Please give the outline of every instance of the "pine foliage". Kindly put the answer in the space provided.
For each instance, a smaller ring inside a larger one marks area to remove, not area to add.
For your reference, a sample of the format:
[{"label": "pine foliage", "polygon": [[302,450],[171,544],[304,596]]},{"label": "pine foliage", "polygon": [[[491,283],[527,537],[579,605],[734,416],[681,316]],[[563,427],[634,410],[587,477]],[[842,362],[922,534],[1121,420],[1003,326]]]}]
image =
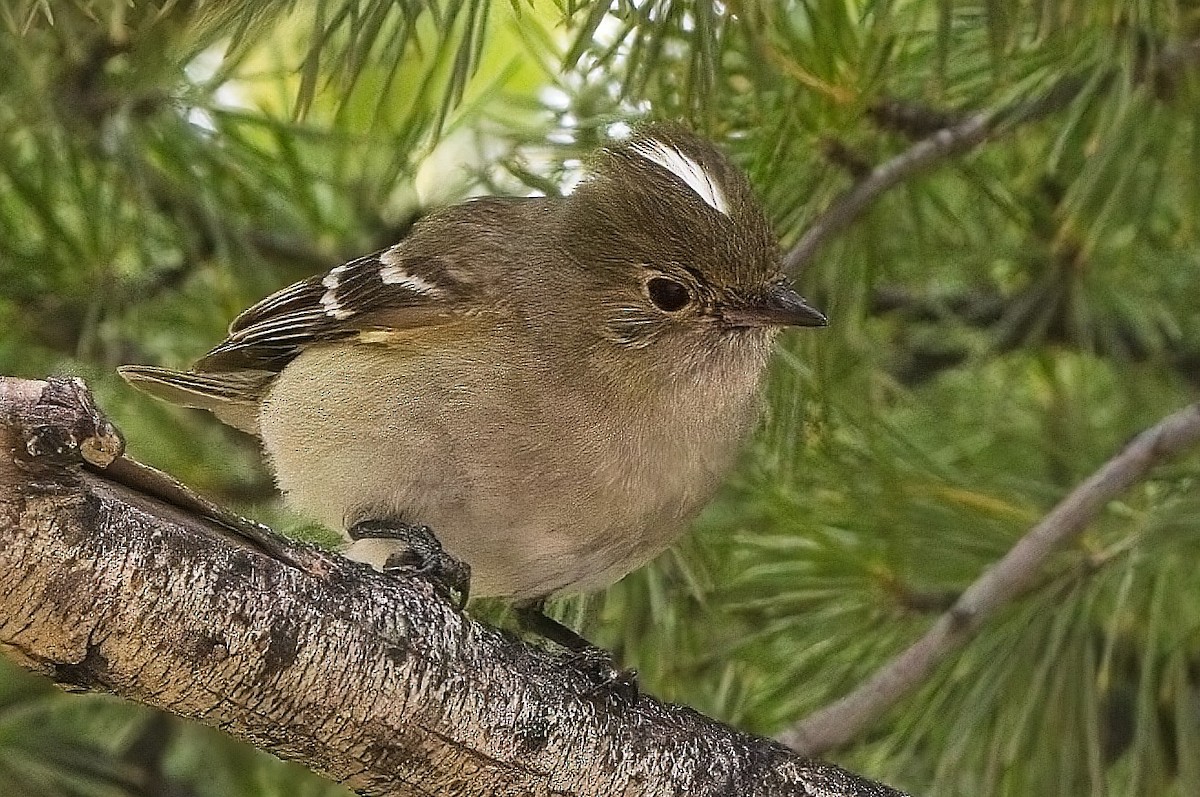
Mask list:
[{"label": "pine foliage", "polygon": [[[112,369],[125,361],[182,366],[219,339],[235,312],[282,285],[399,239],[424,209],[475,194],[566,191],[595,143],[640,118],[681,118],[725,144],[750,174],[788,249],[846,189],[929,134],[982,112],[996,123],[980,148],[902,181],[796,270],[798,286],[833,319],[828,331],[791,335],[776,359],[764,421],[734,478],[686,543],[601,596],[564,601],[557,609],[638,668],[645,688],[757,732],[772,734],[849,690],[918,635],[1065,493],[1137,433],[1200,392],[1200,6],[1193,0],[776,0],[771,2],[664,0],[317,0],[306,5],[230,0],[10,0],[0,14],[0,374],[83,374],[142,457],[248,514],[316,536],[280,510],[251,441],[199,414],[162,407],[123,388]],[[1200,457],[1157,469],[1043,568],[1038,583],[837,759],[851,768],[922,795],[1200,795]],[[63,696],[7,667],[0,674],[0,793],[36,797],[148,795],[155,783],[198,797],[343,794],[337,787],[202,730],[100,697]]]}]

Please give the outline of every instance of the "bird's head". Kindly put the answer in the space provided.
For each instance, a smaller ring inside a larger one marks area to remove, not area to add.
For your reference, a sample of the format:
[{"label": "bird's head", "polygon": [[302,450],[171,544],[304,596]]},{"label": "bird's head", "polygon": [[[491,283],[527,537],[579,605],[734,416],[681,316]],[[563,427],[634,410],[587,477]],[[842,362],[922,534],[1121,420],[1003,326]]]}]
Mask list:
[{"label": "bird's head", "polygon": [[642,127],[629,138],[599,151],[588,174],[564,205],[566,246],[588,277],[603,306],[602,339],[621,348],[639,350],[680,365],[738,352],[764,363],[777,330],[790,326],[824,326],[825,316],[807,304],[783,276],[779,245],[744,173],[719,148],[677,124],[659,124]]}]

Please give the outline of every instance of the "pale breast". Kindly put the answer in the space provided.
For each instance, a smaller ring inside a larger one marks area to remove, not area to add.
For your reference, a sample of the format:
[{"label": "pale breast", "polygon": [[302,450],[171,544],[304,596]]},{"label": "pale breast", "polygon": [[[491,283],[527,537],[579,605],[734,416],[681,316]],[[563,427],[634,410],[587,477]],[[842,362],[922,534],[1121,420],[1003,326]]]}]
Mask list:
[{"label": "pale breast", "polygon": [[[473,594],[524,597],[603,587],[645,563],[672,543],[711,496],[731,464],[754,407],[754,384],[737,395],[715,394],[701,385],[635,410],[610,406],[596,389],[565,391],[528,378],[528,369],[492,352],[486,364],[441,346],[437,352],[398,359],[382,347],[310,350],[285,369],[264,405],[260,420],[264,445],[289,503],[336,530],[368,517],[389,517],[430,526],[448,550],[473,566]],[[349,554],[380,567],[392,549],[390,543],[356,542]]]}]

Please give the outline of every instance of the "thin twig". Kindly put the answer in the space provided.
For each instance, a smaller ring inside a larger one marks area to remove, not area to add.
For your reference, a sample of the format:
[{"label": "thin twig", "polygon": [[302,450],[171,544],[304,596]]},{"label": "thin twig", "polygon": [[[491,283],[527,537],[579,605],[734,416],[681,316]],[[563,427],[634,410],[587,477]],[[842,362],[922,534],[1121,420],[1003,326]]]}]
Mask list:
[{"label": "thin twig", "polygon": [[[1092,81],[1097,81],[1097,88],[1102,88],[1115,79],[1118,73],[1114,70],[1102,75],[1067,75],[1056,82],[1043,94],[1031,100],[1021,100],[1003,108],[972,113],[953,125],[938,130],[921,139],[904,151],[878,166],[832,202],[810,225],[784,259],[785,270],[797,277],[824,245],[851,225],[882,195],[895,186],[952,158],[970,151],[994,135],[1010,132],[1023,125],[1039,120],[1065,108],[1081,94]],[[1200,39],[1164,51],[1156,59],[1148,77],[1156,81],[1174,77],[1174,71],[1200,59]]]},{"label": "thin twig", "polygon": [[868,176],[856,183],[829,206],[809,227],[785,258],[785,271],[797,276],[826,243],[847,228],[880,196],[892,187],[917,174],[926,171],[942,161],[967,151],[983,141],[993,131],[996,117],[990,112],[977,112],[954,127],[942,129],[912,145],[909,149],[873,169]]},{"label": "thin twig", "polygon": [[1200,402],[1178,411],[1137,436],[1124,449],[1083,482],[1013,546],[1003,558],[971,584],[955,604],[915,643],[878,670],[871,678],[848,695],[802,720],[779,736],[779,740],[803,755],[818,755],[846,743],[926,679],[949,654],[963,646],[989,616],[1027,590],[1051,554],[1080,533],[1116,496],[1143,479],[1154,466],[1200,442]]}]

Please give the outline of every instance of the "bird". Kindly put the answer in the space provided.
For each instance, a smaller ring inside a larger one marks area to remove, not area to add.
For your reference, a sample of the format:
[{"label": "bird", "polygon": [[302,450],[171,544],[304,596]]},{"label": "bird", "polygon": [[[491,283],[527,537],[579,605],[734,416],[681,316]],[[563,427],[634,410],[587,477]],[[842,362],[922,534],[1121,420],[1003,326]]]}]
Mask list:
[{"label": "bird", "polygon": [[236,316],[226,337],[185,372],[144,365],[123,366],[119,373],[134,386],[176,404],[209,410],[221,421],[258,437],[286,503],[345,536],[347,557],[385,569],[435,570],[458,582],[468,570],[471,595],[499,597],[538,608],[547,597],[602,589],[648,562],[677,540],[723,482],[754,424],[773,347],[783,328],[826,326],[826,317],[797,293],[784,274],[779,243],[746,175],[721,148],[677,122],[641,124],[595,151],[579,184],[565,196],[479,197],[428,213],[396,244],[285,287]]}]

